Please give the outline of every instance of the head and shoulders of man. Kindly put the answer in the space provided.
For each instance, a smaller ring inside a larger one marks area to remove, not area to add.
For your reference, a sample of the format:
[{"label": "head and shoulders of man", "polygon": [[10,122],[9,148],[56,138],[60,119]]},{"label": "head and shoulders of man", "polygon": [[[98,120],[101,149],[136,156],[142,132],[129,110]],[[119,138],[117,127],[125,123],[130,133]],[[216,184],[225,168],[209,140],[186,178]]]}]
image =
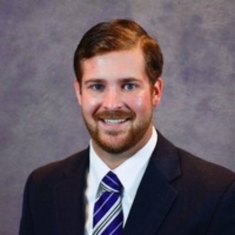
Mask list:
[{"label": "head and shoulders of man", "polygon": [[[76,76],[75,89],[79,104],[80,104],[84,121],[91,136],[93,146],[98,155],[102,158],[110,168],[115,168],[143,147],[150,138],[153,125],[153,109],[158,107],[162,97],[163,85],[163,81],[161,77],[163,69],[163,55],[158,41],[147,33],[139,24],[132,20],[124,19],[119,19],[100,23],[88,30],[81,40],[75,52],[74,59],[74,68]],[[170,155],[181,155],[185,164],[196,165],[195,172],[204,172],[200,168],[208,167],[211,172],[223,172],[224,168],[204,161],[181,149],[177,148],[167,140],[158,132],[160,138],[158,139],[159,145],[163,145],[175,152],[167,154],[170,160]],[[160,149],[155,148],[155,153]],[[170,161],[176,161],[174,157]]]},{"label": "head and shoulders of man", "polygon": [[[158,106],[162,96],[163,81],[161,77],[163,65],[163,57],[160,46],[156,40],[149,36],[145,30],[134,21],[125,19],[118,19],[99,23],[86,32],[78,45],[74,55],[74,67],[76,78],[74,85],[78,102],[81,108],[83,118],[86,126],[91,136],[91,143],[98,156],[112,169],[117,167],[143,147],[148,141],[152,133],[153,123],[153,109]],[[87,164],[89,152],[84,150],[60,162],[50,164],[45,172],[49,169],[63,169],[65,161],[75,173],[81,165]],[[190,165],[194,164],[202,167],[206,166],[213,170],[214,166],[198,159],[183,150],[177,149],[170,143],[164,139],[169,148],[181,155],[184,162]],[[222,168],[218,167],[219,172],[223,172]],[[162,163],[166,165],[168,159]],[[200,172],[200,170],[195,168],[196,172]]]}]

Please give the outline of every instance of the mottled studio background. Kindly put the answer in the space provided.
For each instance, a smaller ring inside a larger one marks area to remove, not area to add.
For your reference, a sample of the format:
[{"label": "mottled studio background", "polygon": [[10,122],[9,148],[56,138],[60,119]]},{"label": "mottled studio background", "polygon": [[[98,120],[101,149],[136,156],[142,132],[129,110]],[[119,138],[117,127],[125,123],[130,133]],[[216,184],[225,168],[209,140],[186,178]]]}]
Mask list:
[{"label": "mottled studio background", "polygon": [[203,158],[235,170],[235,10],[235,0],[229,0],[105,0],[49,0],[0,0],[0,110],[0,235],[12,235],[17,234],[21,211],[23,188],[27,177],[32,170],[44,164],[61,159],[81,149],[87,145],[89,137],[84,127],[73,89],[73,80],[72,59],[75,48],[83,33],[96,23],[105,20],[122,17],[134,19],[145,27],[149,33],[159,40],[165,56],[165,68],[163,76],[165,83],[164,96],[160,108],[155,111],[155,123],[162,133],[176,144]]}]

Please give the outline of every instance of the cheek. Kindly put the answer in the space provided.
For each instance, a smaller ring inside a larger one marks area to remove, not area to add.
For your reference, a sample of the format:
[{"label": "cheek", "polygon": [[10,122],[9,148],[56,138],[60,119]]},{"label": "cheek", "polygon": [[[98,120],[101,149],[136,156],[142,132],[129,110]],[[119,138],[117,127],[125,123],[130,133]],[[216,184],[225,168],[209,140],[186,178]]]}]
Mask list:
[{"label": "cheek", "polygon": [[137,112],[142,112],[140,113],[144,114],[153,107],[152,106],[151,100],[149,96],[137,96],[139,97],[132,98],[130,103],[130,107]]},{"label": "cheek", "polygon": [[82,110],[87,113],[93,114],[100,106],[101,102],[98,98],[93,96],[83,95],[81,101]]},{"label": "cheek", "polygon": [[145,106],[146,101],[142,98],[138,98],[138,100],[137,98],[135,102],[136,108],[141,109],[143,109]]}]

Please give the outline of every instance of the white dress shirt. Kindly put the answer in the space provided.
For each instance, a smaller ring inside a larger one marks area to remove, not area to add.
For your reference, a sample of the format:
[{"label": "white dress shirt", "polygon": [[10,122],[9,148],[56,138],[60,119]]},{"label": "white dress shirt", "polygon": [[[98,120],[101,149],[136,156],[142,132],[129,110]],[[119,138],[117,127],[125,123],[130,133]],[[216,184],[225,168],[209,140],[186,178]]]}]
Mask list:
[{"label": "white dress shirt", "polygon": [[[124,190],[122,201],[122,205],[124,217],[124,224],[125,224],[133,202],[138,188],[147,166],[152,153],[157,143],[157,132],[153,127],[152,135],[148,142],[146,143],[144,147],[112,171],[116,174],[123,186]],[[90,151],[89,155],[90,161],[89,169],[87,179],[87,188],[85,192],[86,202],[86,214],[85,235],[92,235],[92,229],[93,217],[94,205],[97,197],[97,193],[99,188],[100,183],[104,176],[111,170],[99,157],[95,152],[92,145],[92,140],[90,146]]]}]

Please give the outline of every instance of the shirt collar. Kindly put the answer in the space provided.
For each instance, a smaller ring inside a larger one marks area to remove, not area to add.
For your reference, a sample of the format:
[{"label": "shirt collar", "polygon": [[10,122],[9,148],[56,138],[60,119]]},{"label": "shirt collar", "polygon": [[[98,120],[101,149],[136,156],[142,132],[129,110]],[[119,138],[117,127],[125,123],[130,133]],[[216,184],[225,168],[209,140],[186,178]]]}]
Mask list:
[{"label": "shirt collar", "polygon": [[[135,195],[137,188],[135,185],[139,185],[148,163],[152,153],[156,145],[158,137],[155,128],[153,127],[152,135],[149,140],[145,145],[145,146],[124,162],[119,166],[116,169],[112,170],[117,176],[125,189],[125,193],[129,194],[133,194]],[[95,152],[92,145],[92,141],[90,141],[90,164],[89,175],[91,187],[97,192],[100,183],[104,176],[111,170],[100,158]]]}]

